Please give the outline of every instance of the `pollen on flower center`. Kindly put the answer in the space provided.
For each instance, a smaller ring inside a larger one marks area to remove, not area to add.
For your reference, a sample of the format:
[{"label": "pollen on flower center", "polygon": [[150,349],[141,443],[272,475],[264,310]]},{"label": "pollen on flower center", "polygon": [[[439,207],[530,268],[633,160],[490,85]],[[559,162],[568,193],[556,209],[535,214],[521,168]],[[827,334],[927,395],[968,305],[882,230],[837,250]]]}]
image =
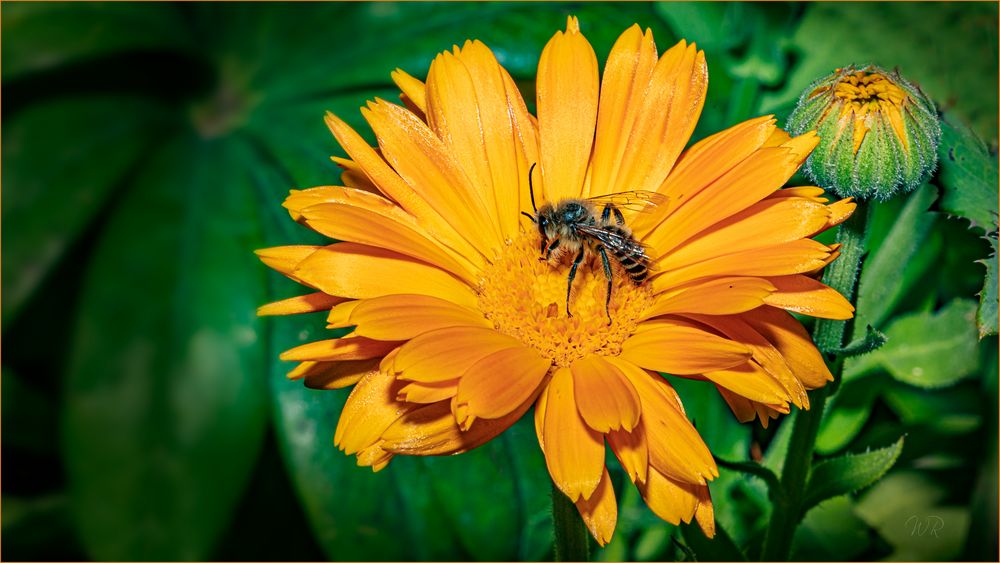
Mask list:
[{"label": "pollen on flower center", "polygon": [[528,233],[508,244],[502,256],[485,270],[479,286],[479,306],[498,331],[516,338],[552,360],[556,366],[569,366],[574,360],[593,354],[610,356],[620,354],[622,344],[634,331],[641,314],[653,300],[648,284],[636,287],[616,263],[613,274],[613,286],[610,307],[611,325],[605,310],[607,281],[599,260],[586,260],[578,270],[569,302],[572,318],[566,315],[566,295],[569,264],[552,265],[539,259],[539,240],[537,234]]},{"label": "pollen on flower center", "polygon": [[907,99],[907,94],[902,89],[881,73],[870,73],[860,70],[843,77],[834,89],[834,96],[846,102],[846,107],[858,113],[864,113],[883,109],[887,106],[901,107]]}]

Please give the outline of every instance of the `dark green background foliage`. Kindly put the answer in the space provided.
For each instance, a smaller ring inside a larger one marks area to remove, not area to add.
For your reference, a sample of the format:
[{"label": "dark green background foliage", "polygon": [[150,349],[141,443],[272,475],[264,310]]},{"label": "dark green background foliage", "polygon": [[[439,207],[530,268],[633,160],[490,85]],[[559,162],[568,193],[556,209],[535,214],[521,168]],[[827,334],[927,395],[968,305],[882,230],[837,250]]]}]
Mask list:
[{"label": "dark green background foliage", "polygon": [[[347,392],[313,392],[285,379],[278,351],[322,335],[322,317],[256,319],[255,306],[303,291],[256,262],[254,248],[319,240],[290,221],[279,205],[288,189],[339,182],[330,154],[342,154],[321,121],[330,109],[364,132],[357,108],[372,96],[396,97],[388,73],[398,66],[421,78],[434,54],[470,37],[485,40],[533,99],[532,79],[542,45],[575,13],[602,62],[618,33],[635,21],[653,29],[661,49],[684,37],[706,49],[712,84],[695,139],[752,116],[775,112],[782,124],[801,89],[817,76],[852,62],[897,67],[935,100],[947,119],[938,174],[911,196],[878,206],[861,287],[855,338],[870,324],[889,338],[883,348],[852,360],[820,430],[818,453],[831,459],[814,468],[809,511],[794,541],[794,559],[997,559],[997,7],[991,4],[825,3],[805,4],[364,4],[36,4],[2,3],[2,235],[3,559],[545,559],[552,556],[547,474],[528,419],[485,447],[460,457],[396,460],[379,475],[358,467],[331,445],[337,416]],[[710,543],[696,529],[671,527],[653,517],[613,463],[621,507],[617,534],[596,559],[755,558],[771,507],[763,468],[778,469],[787,453],[788,419],[768,428],[738,424],[709,385],[677,381],[689,413],[716,455],[733,463],[712,486],[721,531]]]}]

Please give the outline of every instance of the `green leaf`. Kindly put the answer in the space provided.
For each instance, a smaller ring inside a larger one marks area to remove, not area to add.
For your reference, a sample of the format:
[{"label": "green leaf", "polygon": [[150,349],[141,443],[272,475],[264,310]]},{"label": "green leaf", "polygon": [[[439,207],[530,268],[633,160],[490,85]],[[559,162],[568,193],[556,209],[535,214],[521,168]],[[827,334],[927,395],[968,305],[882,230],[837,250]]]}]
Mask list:
[{"label": "green leaf", "polygon": [[981,426],[983,421],[983,412],[979,390],[965,384],[943,389],[920,389],[901,383],[895,382],[882,388],[882,397],[885,402],[906,425],[924,425],[946,434],[965,435]]},{"label": "green leaf", "polygon": [[808,512],[795,533],[790,561],[833,561],[862,560],[861,556],[869,547],[872,542],[870,529],[866,523],[855,515],[853,502],[849,496],[838,496],[823,502]]},{"label": "green leaf", "polygon": [[46,70],[69,63],[127,50],[173,49],[188,48],[192,45],[179,11],[176,6],[164,3],[137,4],[110,2],[53,2],[49,3],[6,3],[1,7],[3,40],[2,75],[4,82],[28,73]]},{"label": "green leaf", "polygon": [[921,312],[898,317],[885,331],[888,341],[885,346],[867,355],[849,359],[845,364],[845,382],[858,378],[877,369],[885,369],[897,380],[917,387],[934,388],[950,385],[974,373],[979,365],[977,349],[978,341],[974,321],[976,306],[972,300],[955,300],[936,312]]},{"label": "green leaf", "polygon": [[2,533],[4,538],[3,553],[5,560],[81,560],[84,556],[77,542],[73,538],[73,531],[69,514],[68,501],[64,493],[47,494],[42,496],[24,497],[13,496],[5,493],[3,497]]},{"label": "green leaf", "polygon": [[[939,561],[954,560],[958,558],[969,529],[970,513],[968,508],[943,505],[947,492],[938,479],[926,474],[913,471],[895,471],[863,494],[856,504],[855,513],[869,525],[876,529],[881,537],[893,548],[887,559],[902,561]],[[979,541],[989,541],[981,537]]]},{"label": "green leaf", "polygon": [[3,123],[3,160],[2,183],[6,187],[2,212],[4,239],[4,256],[2,268],[3,322],[4,328],[82,232],[92,221],[158,132],[156,125],[162,123],[162,109],[140,99],[109,97],[74,99],[38,104]]},{"label": "green leaf", "polygon": [[100,237],[85,280],[70,361],[62,423],[63,451],[70,482],[72,510],[80,537],[92,559],[119,560],[193,560],[207,558],[227,524],[254,466],[266,423],[265,349],[254,310],[264,299],[266,277],[251,252],[261,246],[261,230],[254,208],[255,196],[247,176],[246,153],[233,143],[178,137],[159,150],[119,205]]},{"label": "green leaf", "polygon": [[58,413],[55,400],[34,387],[27,381],[4,367],[2,373],[2,409],[2,426],[8,429],[17,429],[4,435],[4,448],[15,447],[38,453],[52,454],[58,440],[57,423]]},{"label": "green leaf", "polygon": [[842,456],[825,460],[814,466],[811,471],[802,508],[804,512],[823,501],[838,496],[855,492],[869,486],[885,475],[899,457],[903,446],[903,437],[889,447],[860,454],[846,454]]},{"label": "green leaf", "polygon": [[680,526],[686,545],[697,555],[697,561],[746,561],[746,557],[723,527],[717,523],[715,530],[715,537],[710,539],[705,537],[704,533],[696,523],[688,523]]},{"label": "green leaf", "polygon": [[760,112],[766,113],[796,100],[811,82],[848,64],[874,63],[888,69],[899,68],[904,77],[917,83],[929,96],[940,104],[954,104],[950,109],[971,123],[983,138],[996,138],[997,130],[995,86],[998,80],[997,29],[997,7],[993,5],[926,4],[823,2],[806,4],[801,22],[791,40],[791,47],[798,53],[797,64],[787,75],[784,87],[766,96]]},{"label": "green leaf", "polygon": [[983,289],[979,294],[980,300],[977,312],[976,319],[979,331],[979,339],[998,334],[998,302],[1000,298],[998,294],[998,284],[1000,280],[998,276],[998,242],[996,236],[987,237],[992,251],[990,256],[980,261],[985,266],[986,270]]},{"label": "green leaf", "polygon": [[985,232],[997,231],[998,225],[998,176],[997,156],[990,153],[985,144],[973,131],[949,114],[945,114],[942,124],[942,139],[938,149],[940,169],[939,179],[943,192],[940,208],[951,214],[968,219],[974,227]]},{"label": "green leaf", "polygon": [[753,7],[740,3],[674,2],[656,2],[655,7],[656,11],[670,26],[676,35],[684,38],[690,42],[696,42],[698,47],[710,53],[720,53],[740,45],[748,38],[750,28],[746,25],[745,16]]},{"label": "green leaf", "polygon": [[847,446],[858,435],[871,413],[872,407],[883,386],[883,379],[879,377],[870,377],[860,381],[854,380],[844,383],[830,401],[824,412],[816,442],[816,448],[819,453],[826,455],[837,451]]},{"label": "green leaf", "polygon": [[860,338],[860,331],[869,325],[880,328],[893,311],[896,305],[931,264],[926,256],[922,256],[923,244],[935,223],[936,215],[926,211],[936,198],[936,190],[934,186],[926,184],[906,198],[905,204],[899,214],[891,214],[892,226],[883,239],[869,240],[870,255],[866,258],[859,283],[854,338]]}]

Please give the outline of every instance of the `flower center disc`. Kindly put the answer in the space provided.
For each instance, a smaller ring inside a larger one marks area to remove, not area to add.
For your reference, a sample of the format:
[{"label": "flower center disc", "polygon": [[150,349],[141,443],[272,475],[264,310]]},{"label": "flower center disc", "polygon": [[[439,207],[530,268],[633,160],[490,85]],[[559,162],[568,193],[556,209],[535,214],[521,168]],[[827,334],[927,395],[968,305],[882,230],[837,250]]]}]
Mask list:
[{"label": "flower center disc", "polygon": [[834,90],[834,95],[848,103],[849,106],[856,110],[865,110],[876,111],[883,105],[901,106],[907,97],[906,93],[890,80],[880,73],[869,73],[858,71],[843,78],[836,86]]},{"label": "flower center disc", "polygon": [[485,270],[479,289],[479,306],[498,331],[513,337],[534,348],[558,366],[569,366],[574,360],[593,354],[608,356],[619,354],[623,343],[634,331],[642,313],[654,300],[648,284],[636,286],[612,258],[613,270],[612,296],[609,308],[611,325],[605,310],[607,282],[599,257],[589,256],[578,268],[569,301],[571,317],[566,314],[566,296],[571,256],[556,266],[539,259],[539,235],[528,232],[509,244],[502,256]]}]

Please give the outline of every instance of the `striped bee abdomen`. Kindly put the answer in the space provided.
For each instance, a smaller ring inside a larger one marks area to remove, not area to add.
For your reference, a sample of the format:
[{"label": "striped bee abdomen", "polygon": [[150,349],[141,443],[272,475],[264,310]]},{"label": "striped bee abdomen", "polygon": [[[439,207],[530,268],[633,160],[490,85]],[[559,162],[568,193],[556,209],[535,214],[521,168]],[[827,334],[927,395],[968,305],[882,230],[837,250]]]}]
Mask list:
[{"label": "striped bee abdomen", "polygon": [[615,226],[605,226],[605,230],[616,235],[613,239],[616,243],[606,244],[612,241],[605,241],[605,247],[621,265],[635,285],[641,285],[648,276],[648,267],[649,259],[645,252],[644,247],[633,239],[629,231]]}]

